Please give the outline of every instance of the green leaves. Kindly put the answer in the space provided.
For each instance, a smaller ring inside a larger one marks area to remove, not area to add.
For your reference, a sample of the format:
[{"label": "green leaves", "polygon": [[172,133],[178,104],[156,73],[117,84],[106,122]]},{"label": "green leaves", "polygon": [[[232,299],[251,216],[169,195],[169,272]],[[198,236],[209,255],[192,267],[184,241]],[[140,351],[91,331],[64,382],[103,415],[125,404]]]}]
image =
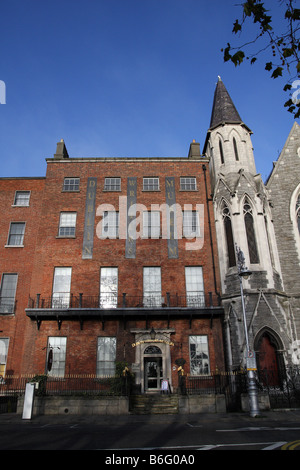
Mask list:
[{"label": "green leaves", "polygon": [[272,78],[276,78],[280,76],[282,76],[283,67],[277,67],[273,72],[271,76]]},{"label": "green leaves", "polygon": [[235,66],[239,65],[243,62],[245,55],[243,51],[237,51],[231,58],[231,60],[234,64]]},{"label": "green leaves", "polygon": [[[291,0],[284,2],[281,0],[277,0],[282,10],[282,17],[285,24],[283,28],[284,32],[274,30],[272,24],[272,16],[268,10],[264,7],[264,1],[260,0],[246,0],[240,6],[242,7],[241,12],[242,16],[241,20],[236,19],[233,24],[232,34],[241,36],[244,26],[246,22],[252,21],[254,30],[252,41],[251,38],[243,45],[236,47],[232,47],[228,42],[226,49],[222,49],[224,62],[230,61],[236,66],[241,65],[245,59],[250,60],[251,65],[257,62],[258,56],[265,55],[265,70],[270,73],[270,77],[274,79],[281,77],[286,73],[288,82],[295,80],[298,76],[300,79],[300,42],[299,35],[300,27],[299,23],[300,17],[300,9],[294,7],[298,0]],[[285,103],[285,107],[297,117],[300,117],[300,102],[295,103],[293,98]],[[284,91],[289,91],[292,87],[287,83],[284,88]],[[263,43],[261,46],[254,49],[257,43]],[[249,49],[246,56],[244,51],[246,47]]]},{"label": "green leaves", "polygon": [[235,66],[239,65],[243,62],[245,55],[243,51],[238,51],[233,55],[230,54],[231,47],[229,43],[228,42],[227,46],[224,51],[224,62],[231,61],[233,62]]},{"label": "green leaves", "polygon": [[242,30],[242,26],[239,23],[237,19],[234,24],[232,32],[234,32],[236,34],[240,31]]}]

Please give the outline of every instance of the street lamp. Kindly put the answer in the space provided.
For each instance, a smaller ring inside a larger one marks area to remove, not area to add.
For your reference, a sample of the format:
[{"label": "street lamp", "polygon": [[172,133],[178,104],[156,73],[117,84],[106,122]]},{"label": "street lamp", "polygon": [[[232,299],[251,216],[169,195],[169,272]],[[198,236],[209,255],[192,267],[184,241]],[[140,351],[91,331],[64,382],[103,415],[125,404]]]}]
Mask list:
[{"label": "street lamp", "polygon": [[248,391],[250,412],[250,416],[254,417],[260,415],[258,403],[258,393],[255,379],[254,370],[256,370],[256,363],[255,356],[254,352],[250,349],[249,342],[247,326],[245,306],[244,297],[243,284],[242,280],[243,278],[247,279],[252,274],[245,265],[245,258],[243,253],[240,248],[236,247],[237,259],[237,265],[240,284],[241,298],[242,303],[243,319],[245,334],[247,354],[247,375]]}]

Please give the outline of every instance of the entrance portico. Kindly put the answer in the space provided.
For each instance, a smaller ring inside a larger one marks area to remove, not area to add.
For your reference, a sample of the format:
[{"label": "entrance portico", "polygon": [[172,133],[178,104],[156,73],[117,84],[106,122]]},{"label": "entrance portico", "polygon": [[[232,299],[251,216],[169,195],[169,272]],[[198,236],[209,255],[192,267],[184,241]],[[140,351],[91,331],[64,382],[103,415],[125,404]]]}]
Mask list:
[{"label": "entrance portico", "polygon": [[170,337],[172,333],[176,333],[174,329],[155,329],[155,339],[149,329],[132,329],[131,332],[135,334],[135,341],[132,345],[135,349],[135,362],[133,365],[133,369],[135,373],[135,378],[136,384],[141,386],[141,393],[160,392],[162,378],[169,379],[169,383],[172,390],[171,357],[171,353],[170,348],[174,345]]}]

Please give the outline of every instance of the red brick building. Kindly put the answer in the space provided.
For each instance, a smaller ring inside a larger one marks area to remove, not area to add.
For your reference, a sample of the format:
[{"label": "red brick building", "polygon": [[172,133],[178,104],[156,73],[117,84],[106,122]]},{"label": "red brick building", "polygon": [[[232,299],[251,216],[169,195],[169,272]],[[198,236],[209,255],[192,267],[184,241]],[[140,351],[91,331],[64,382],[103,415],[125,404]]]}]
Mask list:
[{"label": "red brick building", "polygon": [[183,365],[184,373],[195,376],[225,369],[222,331],[223,325],[223,309],[219,304],[219,275],[210,182],[207,159],[200,156],[199,144],[192,142],[188,158],[69,158],[65,145],[61,140],[53,158],[48,158],[46,178],[18,179],[0,178],[0,206],[2,215],[0,225],[0,360],[1,374],[47,373],[54,376],[77,374],[113,375],[117,361],[126,362],[135,375],[135,382],[142,392],[160,389],[162,378],[168,378],[174,390],[178,385],[178,367]]}]

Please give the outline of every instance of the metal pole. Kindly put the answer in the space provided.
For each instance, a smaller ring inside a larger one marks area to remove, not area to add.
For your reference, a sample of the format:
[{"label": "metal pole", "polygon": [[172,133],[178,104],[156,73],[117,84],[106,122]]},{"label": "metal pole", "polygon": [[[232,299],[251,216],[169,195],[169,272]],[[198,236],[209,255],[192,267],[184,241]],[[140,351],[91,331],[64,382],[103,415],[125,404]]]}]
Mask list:
[{"label": "metal pole", "polygon": [[[247,326],[246,314],[244,298],[244,294],[242,280],[243,275],[248,272],[245,266],[245,259],[242,251],[237,247],[238,268],[238,272],[240,283],[240,287],[242,306],[244,327],[246,343],[247,355],[247,365],[246,363],[247,371],[247,379],[248,391],[250,414],[251,417],[255,417],[260,415],[260,412],[258,402],[258,392],[255,377],[254,370],[248,367],[248,362],[253,354],[249,346],[249,342]],[[249,271],[249,275],[251,274]]]}]

